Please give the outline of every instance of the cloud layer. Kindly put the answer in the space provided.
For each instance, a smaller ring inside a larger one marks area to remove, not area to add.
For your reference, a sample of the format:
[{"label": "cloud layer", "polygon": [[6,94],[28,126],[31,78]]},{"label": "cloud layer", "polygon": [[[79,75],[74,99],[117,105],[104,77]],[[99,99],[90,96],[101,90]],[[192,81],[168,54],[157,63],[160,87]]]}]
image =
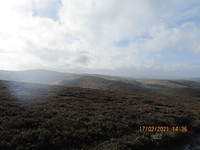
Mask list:
[{"label": "cloud layer", "polygon": [[0,28],[0,69],[15,69],[13,70],[44,68],[65,72],[74,72],[101,73],[118,75],[143,77],[154,76],[189,76],[198,76],[200,68],[200,18],[199,14],[200,6],[200,2],[197,0],[184,1],[180,0],[170,0],[166,1],[154,0],[123,0],[109,0],[105,1],[91,0],[23,0],[16,1],[8,0],[0,2],[0,17],[1,21]]}]

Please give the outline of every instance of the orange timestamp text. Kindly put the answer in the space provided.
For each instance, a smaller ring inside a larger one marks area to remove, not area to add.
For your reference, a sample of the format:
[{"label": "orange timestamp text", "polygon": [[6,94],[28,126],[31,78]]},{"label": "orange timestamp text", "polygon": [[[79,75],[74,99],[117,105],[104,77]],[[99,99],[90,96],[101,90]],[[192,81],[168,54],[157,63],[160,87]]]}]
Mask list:
[{"label": "orange timestamp text", "polygon": [[140,126],[139,129],[140,132],[167,132],[171,131],[178,132],[186,132],[188,131],[187,126],[170,126],[172,127],[168,126]]}]

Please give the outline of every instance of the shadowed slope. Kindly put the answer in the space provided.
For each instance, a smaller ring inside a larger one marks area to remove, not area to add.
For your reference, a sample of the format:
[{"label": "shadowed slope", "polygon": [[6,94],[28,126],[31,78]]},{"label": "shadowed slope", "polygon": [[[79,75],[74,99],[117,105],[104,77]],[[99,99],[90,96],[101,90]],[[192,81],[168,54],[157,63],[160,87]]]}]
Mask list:
[{"label": "shadowed slope", "polygon": [[152,93],[158,93],[168,95],[176,95],[181,96],[181,95],[185,96],[200,97],[200,81],[184,80],[160,80],[144,79],[138,80],[140,79],[133,79],[129,78],[117,77],[102,75],[83,75],[85,74],[80,75],[76,74],[62,73],[46,70],[31,70],[27,71],[0,71],[0,80],[6,80],[24,82],[35,83],[57,85],[72,87],[90,88],[94,89],[113,90],[129,92]]},{"label": "shadowed slope", "polygon": [[146,88],[141,87],[137,85],[130,84],[122,81],[113,80],[109,80],[98,77],[90,76],[78,76],[80,77],[71,78],[62,81],[54,82],[53,85],[59,85],[71,87],[91,88],[94,89],[111,90],[125,91],[128,92],[143,92],[147,93],[151,92],[151,90]]}]

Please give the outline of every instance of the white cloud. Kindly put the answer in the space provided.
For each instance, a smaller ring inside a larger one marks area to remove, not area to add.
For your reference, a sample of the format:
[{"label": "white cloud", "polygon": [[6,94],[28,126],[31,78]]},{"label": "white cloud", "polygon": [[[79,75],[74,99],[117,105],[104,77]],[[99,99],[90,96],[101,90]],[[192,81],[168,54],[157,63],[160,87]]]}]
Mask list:
[{"label": "white cloud", "polygon": [[161,51],[171,49],[183,50],[198,51],[198,49],[193,46],[199,43],[200,33],[200,28],[195,24],[191,22],[187,22],[177,27],[169,28],[165,27],[167,26],[162,26],[154,28],[149,32],[151,38],[149,39],[144,43],[142,43],[143,48],[147,50],[157,51]]},{"label": "white cloud", "polygon": [[[200,18],[198,21],[198,12],[200,8],[200,3],[196,0],[187,1],[175,0],[164,1],[156,0],[147,1],[145,0],[114,0],[101,1],[93,0],[47,0],[20,0],[18,1],[9,0],[0,2],[0,17],[1,21],[0,28],[0,61],[1,69],[21,69],[44,68],[55,69],[59,71],[71,71],[78,70],[94,72],[98,69],[100,74],[102,70],[119,70],[125,68],[144,70],[148,68],[153,70],[155,65],[162,70],[170,71],[166,69],[165,64],[160,63],[157,58],[161,55],[163,51],[167,51],[173,48],[184,51],[190,51],[198,54],[200,51],[199,37],[200,33]],[[114,43],[127,37],[130,40],[129,45],[122,47],[117,47]],[[174,64],[175,68],[179,68],[183,66]],[[125,74],[129,75],[128,70]]]}]

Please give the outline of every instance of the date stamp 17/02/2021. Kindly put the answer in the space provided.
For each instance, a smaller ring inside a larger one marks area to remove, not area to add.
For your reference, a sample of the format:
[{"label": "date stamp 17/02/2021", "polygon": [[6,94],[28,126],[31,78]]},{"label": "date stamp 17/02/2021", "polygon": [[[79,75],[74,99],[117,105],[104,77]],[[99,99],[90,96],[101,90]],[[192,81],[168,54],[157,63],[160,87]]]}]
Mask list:
[{"label": "date stamp 17/02/2021", "polygon": [[188,130],[187,126],[170,126],[172,127],[168,126],[140,126],[139,129],[140,132],[167,132],[171,131],[178,132],[187,132]]}]

